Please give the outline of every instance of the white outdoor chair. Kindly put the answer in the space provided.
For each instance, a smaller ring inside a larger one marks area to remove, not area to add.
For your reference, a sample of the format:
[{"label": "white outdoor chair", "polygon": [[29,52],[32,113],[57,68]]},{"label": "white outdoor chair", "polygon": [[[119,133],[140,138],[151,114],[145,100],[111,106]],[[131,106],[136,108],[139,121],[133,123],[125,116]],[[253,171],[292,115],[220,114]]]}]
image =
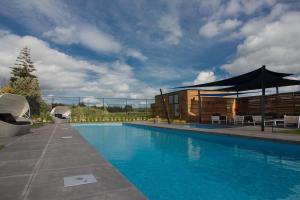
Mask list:
[{"label": "white outdoor chair", "polygon": [[226,125],[227,123],[227,116],[223,116],[219,115],[221,116],[216,115],[212,115],[214,116],[211,116],[212,124],[217,123],[217,124],[221,124],[223,121]]},{"label": "white outdoor chair", "polygon": [[71,111],[69,107],[65,106],[57,106],[55,107],[51,110],[50,114],[55,124],[56,123],[58,124],[63,123],[69,123],[70,121],[71,115]]},{"label": "white outdoor chair", "polygon": [[28,103],[25,97],[23,96],[12,94],[1,94],[0,97],[0,137],[6,137],[18,135],[23,134],[29,132],[32,124],[32,121],[29,119],[30,115],[30,108]]},{"label": "white outdoor chair", "polygon": [[220,118],[220,116],[211,116],[212,125],[213,124],[215,123],[220,124],[221,123]]},{"label": "white outdoor chair", "polygon": [[244,119],[245,117],[244,116],[236,115],[233,120],[234,120],[234,123],[235,125],[240,124],[243,126],[244,124]]},{"label": "white outdoor chair", "polygon": [[262,117],[259,115],[255,115],[257,116],[253,115],[252,118],[254,127],[255,126],[257,125],[255,124],[261,124]]},{"label": "white outdoor chair", "polygon": [[297,125],[298,130],[300,127],[300,116],[290,116],[284,115],[284,127],[286,127],[288,125]]}]

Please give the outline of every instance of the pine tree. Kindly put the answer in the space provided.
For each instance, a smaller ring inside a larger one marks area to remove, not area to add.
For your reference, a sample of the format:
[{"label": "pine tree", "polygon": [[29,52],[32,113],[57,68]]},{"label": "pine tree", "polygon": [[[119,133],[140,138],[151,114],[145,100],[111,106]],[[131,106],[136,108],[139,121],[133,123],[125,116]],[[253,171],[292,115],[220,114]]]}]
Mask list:
[{"label": "pine tree", "polygon": [[44,102],[41,96],[40,89],[38,81],[38,78],[33,74],[32,73],[36,70],[30,56],[30,50],[27,46],[20,51],[20,53],[18,57],[17,57],[15,65],[12,68],[11,76],[10,81],[10,85],[12,88],[14,93],[20,95],[25,96],[30,106],[31,114],[35,115],[39,115],[41,110],[40,111],[41,107],[44,103]]},{"label": "pine tree", "polygon": [[31,62],[30,50],[28,47],[24,47],[20,52],[18,57],[17,57],[15,65],[12,67],[12,71],[11,73],[12,77],[10,78],[10,82],[11,86],[18,78],[24,78],[28,77],[32,78],[36,78],[36,76],[31,73],[35,71],[36,70],[32,61]]}]

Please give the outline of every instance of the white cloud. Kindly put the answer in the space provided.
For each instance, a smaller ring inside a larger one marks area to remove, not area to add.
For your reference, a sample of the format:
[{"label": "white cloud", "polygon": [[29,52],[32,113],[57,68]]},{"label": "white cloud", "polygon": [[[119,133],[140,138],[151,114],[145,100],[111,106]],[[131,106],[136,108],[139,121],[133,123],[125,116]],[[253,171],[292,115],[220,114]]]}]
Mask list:
[{"label": "white cloud", "polygon": [[[276,17],[276,13],[277,15],[288,5],[278,4],[274,4],[277,2],[274,0],[237,0],[223,1],[219,0],[209,1],[204,0],[201,4],[205,9],[206,7],[209,13],[214,13],[206,19],[206,23],[199,28],[199,34],[205,37],[210,38],[220,35],[224,36],[223,40],[239,38],[243,36],[250,31],[256,31],[255,27],[259,28],[264,26],[268,22],[269,22]],[[260,11],[265,8],[269,8],[274,12],[267,17],[268,18],[254,16],[255,13]],[[243,19],[245,15],[253,16],[249,21],[245,20],[241,21],[236,18],[239,18]],[[241,25],[244,23],[243,27]],[[241,28],[239,31],[239,26]]]},{"label": "white cloud", "polygon": [[125,51],[127,55],[127,56],[137,59],[141,61],[146,61],[148,58],[139,51],[134,49],[129,49],[125,50]]},{"label": "white cloud", "polygon": [[288,12],[288,8],[290,8],[286,5],[280,4],[276,4],[278,5],[273,6],[270,13],[266,16],[252,18],[243,24],[239,30],[229,35],[226,39],[233,39],[245,37],[256,33],[257,31],[262,29],[268,24],[272,22],[277,21],[285,14]]},{"label": "white cloud", "polygon": [[102,107],[102,100],[97,98],[93,96],[87,96],[89,97],[84,97],[82,100],[82,102],[86,104],[87,105],[93,105],[97,104],[95,105],[101,105]]},{"label": "white cloud", "polygon": [[[216,75],[213,71],[208,70],[206,71],[200,71],[194,81],[187,81],[182,83],[182,86],[187,86],[201,84],[212,82],[217,80],[218,77]],[[217,87],[203,87],[205,88],[201,88],[204,89],[214,89]]]},{"label": "white cloud", "polygon": [[[36,73],[39,79],[42,90],[46,93],[50,94],[64,93],[64,95],[82,96],[82,94],[87,95],[113,97],[129,97],[136,96],[140,98],[149,97],[153,97],[156,91],[143,82],[135,79],[132,67],[122,62],[118,61],[107,63],[93,63],[83,60],[78,59],[58,51],[49,47],[47,43],[41,40],[31,36],[23,36],[23,37],[3,31],[0,31],[0,77],[9,77],[10,72],[10,68],[14,63],[19,52],[24,46],[28,46],[31,50],[31,55],[37,69]],[[91,74],[93,75],[91,79]]]},{"label": "white cloud", "polygon": [[199,84],[211,82],[215,81],[217,78],[214,72],[212,71],[203,71],[199,72],[199,73],[197,77],[194,81],[194,84]]},{"label": "white cloud", "polygon": [[219,33],[218,24],[218,23],[214,21],[215,22],[209,22],[202,26],[199,31],[199,34],[208,38],[214,37],[215,36]]},{"label": "white cloud", "polygon": [[56,27],[54,28],[56,29],[45,32],[44,35],[45,36],[50,39],[54,42],[61,44],[79,44],[85,47],[93,50],[97,52],[110,52],[115,53],[120,51],[121,49],[121,44],[118,42],[111,36],[102,32],[96,28],[92,26],[86,25],[81,25],[77,27],[73,26],[65,27]]},{"label": "white cloud", "polygon": [[275,4],[277,2],[274,0],[232,0],[228,1],[225,1],[225,3],[219,5],[218,12],[216,12],[217,17],[218,16],[235,16],[241,14],[250,15],[261,9],[262,9],[265,7],[269,7]]},{"label": "white cloud", "polygon": [[278,21],[267,24],[263,29],[259,30],[255,33],[248,36],[243,43],[238,46],[236,57],[230,62],[221,67],[232,74],[238,74],[255,69],[265,64],[270,69],[282,72],[296,73],[300,73],[300,69],[299,65],[300,61],[300,25],[299,27],[300,16],[300,12],[289,12],[284,15]]},{"label": "white cloud", "polygon": [[236,28],[242,24],[242,22],[236,19],[228,19],[224,21],[210,21],[201,27],[199,31],[199,34],[205,37],[210,38],[217,36],[217,35],[226,33],[228,31],[232,30]]},{"label": "white cloud", "polygon": [[166,15],[162,17],[161,17],[159,22],[159,26],[165,33],[166,31],[165,41],[169,44],[175,45],[179,44],[180,40],[181,37],[183,36],[181,28],[178,21],[178,18],[175,17],[170,15]]},{"label": "white cloud", "polygon": [[17,1],[12,0],[5,3],[7,9],[0,9],[4,14],[10,18],[14,18],[18,20],[32,31],[38,34],[42,33],[43,37],[48,39],[57,44],[69,45],[74,44],[79,45],[99,53],[116,53],[129,56],[143,61],[147,59],[139,50],[133,50],[127,53],[127,49],[123,47],[122,43],[115,38],[115,34],[108,28],[105,29],[106,26],[96,26],[102,23],[101,20],[97,24],[91,23],[76,12],[72,11],[68,4],[62,1],[57,0],[49,1],[44,1],[30,0],[21,3]]}]

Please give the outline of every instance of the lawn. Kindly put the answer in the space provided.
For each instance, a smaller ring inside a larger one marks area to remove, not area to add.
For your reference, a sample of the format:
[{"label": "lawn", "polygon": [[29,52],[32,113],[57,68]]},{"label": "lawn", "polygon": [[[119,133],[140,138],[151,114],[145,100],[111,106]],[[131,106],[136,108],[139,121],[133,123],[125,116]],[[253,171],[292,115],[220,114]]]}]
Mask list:
[{"label": "lawn", "polygon": [[0,145],[0,151],[3,147],[4,149],[4,145]]},{"label": "lawn", "polygon": [[296,129],[298,130],[291,130],[285,131],[285,133],[294,134],[300,134],[300,129]]},{"label": "lawn", "polygon": [[290,130],[278,131],[281,133],[294,134],[300,134],[300,129],[295,129],[297,130]]},{"label": "lawn", "polygon": [[39,128],[47,124],[48,123],[33,123],[32,128]]}]

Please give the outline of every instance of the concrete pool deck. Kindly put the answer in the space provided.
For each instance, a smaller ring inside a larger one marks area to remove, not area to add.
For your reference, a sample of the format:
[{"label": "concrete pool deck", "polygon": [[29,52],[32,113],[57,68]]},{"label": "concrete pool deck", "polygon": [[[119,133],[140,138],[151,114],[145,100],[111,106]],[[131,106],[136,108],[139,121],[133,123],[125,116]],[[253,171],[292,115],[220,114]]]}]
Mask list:
[{"label": "concrete pool deck", "polygon": [[[50,124],[41,128],[32,130],[32,133],[21,136],[10,138],[0,140],[6,146],[0,152],[0,199],[7,200],[83,200],[110,200],[114,199],[127,200],[132,200],[147,199],[134,186],[88,144],[69,124],[64,124],[58,125]],[[93,174],[96,178],[98,182],[69,187],[64,187],[64,177],[75,176],[86,174]]]},{"label": "concrete pool deck", "polygon": [[235,136],[252,138],[269,140],[285,142],[300,144],[300,134],[288,134],[282,133],[272,132],[272,128],[268,127],[267,126],[264,132],[260,132],[260,126],[248,126],[238,127],[216,128],[212,129],[188,127],[183,125],[170,124],[164,123],[159,123],[155,124],[152,122],[139,121],[135,122],[130,122],[126,124],[140,125],[144,125],[154,127],[172,129],[189,131],[202,133],[219,134]]}]

